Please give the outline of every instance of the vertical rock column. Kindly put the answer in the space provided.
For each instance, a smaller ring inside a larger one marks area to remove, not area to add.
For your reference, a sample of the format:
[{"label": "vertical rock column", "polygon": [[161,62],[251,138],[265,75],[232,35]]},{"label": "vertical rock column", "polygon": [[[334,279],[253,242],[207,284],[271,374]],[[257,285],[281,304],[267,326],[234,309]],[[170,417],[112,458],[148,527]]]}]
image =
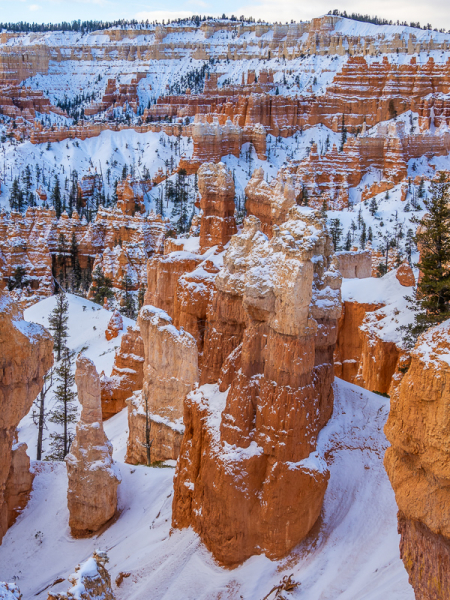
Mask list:
[{"label": "vertical rock column", "polygon": [[445,600],[450,598],[450,364],[450,319],[428,331],[420,337],[412,353],[410,365],[400,384],[395,387],[391,399],[391,408],[385,431],[387,437],[391,444],[385,454],[385,466],[394,490],[398,507],[399,531],[401,535],[400,552],[417,600]]},{"label": "vertical rock column", "polygon": [[201,196],[200,207],[203,211],[200,228],[200,248],[202,252],[216,245],[225,245],[237,231],[234,214],[235,208],[234,198],[235,190],[233,178],[231,173],[222,162],[217,164],[209,163],[203,164],[198,171],[198,185]]},{"label": "vertical rock column", "polygon": [[[223,363],[218,383],[205,384],[187,395],[184,413],[185,431],[174,486],[173,525],[178,528],[193,526],[218,561],[227,566],[237,565],[253,555],[262,553],[277,559],[285,555],[307,535],[319,516],[328,480],[328,469],[317,445],[318,434],[331,416],[333,408],[333,353],[341,307],[340,293],[341,277],[331,260],[332,247],[322,219],[311,210],[294,207],[289,211],[287,223],[274,227],[271,241],[261,230],[261,223],[255,216],[246,219],[242,233],[233,237],[224,259],[224,267],[216,277],[217,305],[224,326],[226,311],[234,322],[232,329],[221,328],[222,339],[228,343],[230,352],[224,361],[217,355],[214,360]],[[205,340],[204,353],[216,345]],[[209,334],[217,338],[216,327],[210,327]]]},{"label": "vertical rock column", "polygon": [[99,530],[115,514],[117,506],[117,488],[120,481],[120,476],[114,465],[112,454],[113,449],[103,430],[100,379],[92,361],[79,354],[76,363],[75,379],[78,391],[78,397],[82,407],[81,417],[76,429],[76,436],[66,460],[69,484],[67,496],[69,513],[69,524],[72,534],[76,537],[83,537]]},{"label": "vertical rock column", "polygon": [[16,429],[20,421],[29,411],[35,398],[42,389],[43,377],[53,363],[53,341],[49,333],[39,325],[24,321],[21,314],[7,294],[0,291],[0,471],[0,543],[7,529],[13,522],[18,509],[24,506],[31,488],[32,477],[29,471],[29,459],[25,451],[27,445],[14,445],[16,440]]},{"label": "vertical rock column", "polygon": [[183,411],[183,399],[194,388],[198,381],[198,355],[197,344],[192,335],[182,329],[175,328],[170,317],[163,310],[150,306],[144,306],[140,311],[138,322],[144,346],[143,390],[135,393],[128,401],[128,419],[129,431],[126,461],[133,464],[140,463],[147,464],[147,427],[151,444],[150,462],[172,459],[177,459],[179,452],[184,429],[182,421]]}]

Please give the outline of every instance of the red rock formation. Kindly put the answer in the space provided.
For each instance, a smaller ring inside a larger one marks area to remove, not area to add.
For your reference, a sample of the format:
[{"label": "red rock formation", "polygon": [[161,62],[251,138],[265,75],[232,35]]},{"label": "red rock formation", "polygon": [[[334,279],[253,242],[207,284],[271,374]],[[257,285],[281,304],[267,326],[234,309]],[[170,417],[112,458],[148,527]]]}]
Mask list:
[{"label": "red rock formation", "polygon": [[262,231],[271,238],[273,225],[279,225],[286,221],[288,212],[296,203],[295,192],[291,177],[287,177],[286,180],[281,179],[275,179],[268,183],[264,180],[264,170],[261,168],[255,170],[250,180],[245,189],[245,193],[247,198],[246,207],[247,213],[258,218],[262,225]]},{"label": "red rock formation", "polygon": [[[218,561],[229,566],[238,564],[253,554],[264,553],[273,559],[284,556],[307,534],[319,516],[328,478],[325,462],[316,451],[317,435],[332,414],[332,354],[336,338],[336,324],[340,311],[340,275],[330,266],[331,243],[318,216],[294,208],[289,213],[287,222],[276,228],[270,244],[261,230],[260,223],[254,216],[247,219],[242,233],[233,237],[224,259],[224,267],[216,278],[218,312],[228,310],[228,321],[233,320],[232,306],[243,313],[247,326],[242,333],[242,342],[225,358],[220,385],[204,385],[187,396],[184,415],[185,431],[176,475],[173,508],[173,526],[179,527],[193,526]],[[217,339],[217,332],[212,328],[210,332]],[[312,261],[314,256],[321,256],[321,260]],[[210,344],[205,341],[204,354]]]},{"label": "red rock formation", "polygon": [[25,453],[26,445],[14,446],[16,439],[16,428],[22,418],[27,414],[43,385],[43,377],[53,363],[53,339],[41,326],[23,321],[22,316],[15,304],[5,293],[0,292],[0,454],[2,458],[0,462],[0,542],[9,525],[13,522],[17,512],[26,502],[27,496],[31,489],[31,477],[29,473],[29,460]]},{"label": "red rock formation", "polygon": [[399,281],[402,286],[407,287],[415,286],[415,278],[414,273],[410,265],[404,262],[400,266],[397,270],[396,275],[397,280]]},{"label": "red rock formation", "polygon": [[146,430],[147,426],[150,430],[149,436],[152,441],[150,458],[151,462],[178,458],[183,432],[182,418],[183,412],[183,400],[198,382],[198,352],[195,340],[189,333],[175,328],[170,317],[160,309],[150,306],[144,306],[140,311],[138,322],[144,344],[144,382],[142,392],[136,393],[129,399],[128,419],[129,431],[126,461],[133,464],[142,463],[147,464]]},{"label": "red rock formation", "polygon": [[192,271],[204,260],[198,255],[183,251],[177,251],[164,256],[156,256],[151,258],[147,264],[147,288],[144,301],[144,304],[154,306],[161,309],[173,318],[175,314],[175,308],[177,293],[177,287],[180,276]]},{"label": "red rock formation", "polygon": [[119,182],[116,189],[117,195],[117,206],[124,214],[132,216],[137,212],[143,214],[146,210],[144,200],[144,195],[150,190],[152,186],[150,181],[144,181],[132,180],[131,176],[129,176],[124,180]]},{"label": "red rock formation", "polygon": [[420,337],[412,353],[412,362],[391,396],[391,408],[385,431],[387,437],[391,444],[385,454],[385,465],[394,490],[399,510],[399,531],[401,535],[400,552],[417,600],[443,600],[448,598],[450,593],[450,419],[448,407],[450,396],[450,374],[448,358],[450,350],[450,320],[427,331]]},{"label": "red rock formation", "polygon": [[75,567],[75,573],[68,578],[72,586],[67,593],[55,593],[49,592],[46,600],[116,600],[112,588],[110,576],[105,566],[109,561],[107,554],[104,551],[96,550],[93,555],[83,563]]},{"label": "red rock formation", "polygon": [[123,328],[123,320],[121,315],[116,309],[112,315],[108,324],[108,326],[105,332],[105,336],[108,341],[117,337],[118,337],[119,333]]},{"label": "red rock formation", "polygon": [[235,188],[232,174],[223,163],[214,164],[206,163],[201,166],[198,172],[198,187],[201,195],[200,206],[203,212],[200,227],[200,247],[201,253],[214,246],[226,245],[237,230],[234,214],[235,208],[234,198]]},{"label": "red rock formation", "polygon": [[[351,383],[358,383],[356,380],[362,359],[363,345],[362,333],[360,328],[363,323],[367,313],[377,310],[383,306],[382,304],[362,303],[348,301],[344,301],[342,313],[338,323],[338,334],[334,357],[334,361],[335,375],[340,378]],[[370,362],[370,356],[366,358]]]},{"label": "red rock formation", "polygon": [[71,257],[67,256],[64,262],[59,259],[59,241],[62,234],[69,245],[74,234],[79,248],[78,258],[82,271],[92,272],[94,264],[93,256],[99,255],[96,263],[104,268],[104,273],[114,281],[115,287],[120,288],[123,275],[128,271],[135,274],[137,290],[146,279],[146,262],[149,256],[163,252],[164,242],[168,226],[167,222],[152,213],[147,217],[124,215],[120,210],[100,209],[94,222],[88,224],[85,219],[81,220],[75,211],[70,219],[64,212],[58,220],[54,209],[34,208],[29,207],[24,215],[13,211],[9,217],[4,213],[0,213],[0,265],[5,282],[14,275],[15,269],[19,266],[24,267],[31,289],[38,296],[47,296],[53,293],[52,265],[58,276],[64,267],[69,284],[73,267]]},{"label": "red rock formation", "polygon": [[104,433],[102,421],[101,394],[100,380],[94,365],[91,360],[81,355],[77,356],[75,377],[79,400],[82,405],[82,413],[76,429],[76,437],[66,458],[68,478],[68,490],[67,494],[69,514],[69,526],[74,537],[86,537],[97,531],[114,516],[117,506],[117,489],[120,479],[112,458],[112,446]]},{"label": "red rock formation", "polygon": [[101,388],[102,416],[104,421],[119,412],[126,406],[126,400],[131,396],[133,392],[142,389],[143,379],[144,348],[139,328],[129,326],[121,338],[121,345],[116,351],[111,376],[101,375]]}]

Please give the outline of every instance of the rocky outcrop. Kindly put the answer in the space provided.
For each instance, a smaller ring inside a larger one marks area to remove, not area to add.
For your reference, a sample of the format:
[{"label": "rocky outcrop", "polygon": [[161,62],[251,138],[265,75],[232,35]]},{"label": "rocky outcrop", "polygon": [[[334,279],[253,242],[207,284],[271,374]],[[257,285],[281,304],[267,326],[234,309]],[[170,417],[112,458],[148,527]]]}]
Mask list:
[{"label": "rocky outcrop", "polygon": [[106,330],[105,331],[105,338],[109,341],[119,336],[119,332],[123,330],[123,320],[121,314],[116,309],[112,315],[109,322]]},{"label": "rocky outcrop", "polygon": [[339,270],[343,278],[354,278],[361,279],[371,277],[372,273],[372,260],[371,251],[365,250],[360,251],[345,251],[337,252]]},{"label": "rocky outcrop", "polygon": [[137,212],[142,214],[145,213],[146,207],[145,209],[144,195],[148,193],[152,186],[150,181],[137,181],[128,176],[126,179],[119,182],[116,188],[117,198],[117,206],[124,214],[132,216]]},{"label": "rocky outcrop", "polygon": [[53,283],[52,268],[58,278],[64,272],[67,286],[70,282],[74,264],[72,256],[68,251],[63,261],[61,257],[60,240],[63,235],[69,249],[73,235],[78,245],[78,259],[82,274],[89,275],[98,264],[106,275],[110,278],[116,288],[120,289],[124,274],[129,273],[135,283],[137,289],[146,279],[146,263],[148,258],[155,254],[163,254],[164,242],[169,227],[166,221],[152,213],[145,217],[140,215],[132,216],[124,214],[118,209],[99,209],[94,222],[89,223],[74,210],[71,218],[64,212],[58,220],[54,208],[29,207],[24,215],[13,211],[9,216],[0,211],[0,252],[3,256],[2,274],[5,281],[14,276],[16,268],[20,266],[25,269],[25,277],[32,291],[38,296],[44,297],[53,294]]},{"label": "rocky outcrop", "polygon": [[404,262],[399,267],[396,272],[396,277],[402,286],[407,287],[415,286],[415,278],[414,273],[410,265]]},{"label": "rocky outcrop", "polygon": [[101,378],[101,391],[102,413],[103,421],[120,412],[126,405],[126,400],[132,395],[134,391],[142,389],[143,379],[144,347],[138,326],[128,326],[127,331],[122,335],[120,347],[116,350],[113,367],[109,377],[102,373]]},{"label": "rocky outcrop", "polygon": [[245,189],[245,193],[247,198],[246,205],[247,213],[256,217],[260,220],[263,232],[270,237],[272,236],[272,229],[273,225],[280,225],[286,221],[288,212],[297,203],[291,176],[285,180],[279,179],[272,180],[269,185],[264,179],[264,170],[260,168],[255,170],[250,180]]},{"label": "rocky outcrop", "polygon": [[184,412],[185,431],[174,484],[173,525],[178,528],[192,526],[216,558],[224,565],[235,566],[253,554],[264,553],[271,558],[280,558],[290,551],[308,533],[320,514],[328,477],[325,461],[317,450],[317,435],[333,413],[333,354],[340,311],[340,275],[331,263],[331,242],[318,215],[307,209],[292,208],[285,224],[274,227],[271,241],[261,230],[261,223],[254,216],[246,219],[242,233],[233,237],[224,258],[224,266],[216,278],[217,294],[214,298],[218,318],[232,323],[232,327],[218,330],[212,325],[207,333],[214,341],[205,339],[204,353],[223,342],[220,356],[212,357],[216,368],[221,368],[219,383],[204,384],[186,397]]},{"label": "rocky outcrop", "polygon": [[140,312],[138,320],[144,347],[144,382],[142,391],[134,394],[128,401],[128,419],[129,431],[126,461],[133,464],[142,463],[147,464],[147,447],[151,441],[151,462],[178,458],[184,428],[182,422],[184,398],[198,382],[198,353],[196,341],[188,332],[174,328],[170,317],[160,309],[150,306],[144,306]]},{"label": "rocky outcrop", "polygon": [[217,164],[209,163],[203,164],[198,171],[198,187],[201,195],[200,206],[203,212],[200,227],[200,248],[202,252],[214,246],[224,246],[237,231],[234,214],[235,210],[235,188],[232,174],[222,162]]},{"label": "rocky outcrop", "polygon": [[56,593],[49,592],[47,600],[115,600],[115,596],[112,589],[111,579],[108,571],[106,565],[109,561],[107,554],[104,551],[96,550],[93,555],[83,563],[75,568],[75,573],[68,578],[72,586],[66,593]]},{"label": "rocky outcrop", "polygon": [[76,429],[76,437],[66,458],[68,477],[68,490],[67,494],[69,514],[69,526],[74,537],[86,537],[97,531],[114,516],[117,506],[117,488],[120,481],[120,477],[112,459],[112,447],[103,430],[102,417],[100,379],[92,361],[80,354],[77,358],[75,378],[79,400],[82,405],[82,413]]},{"label": "rocky outcrop", "polygon": [[[382,304],[364,303],[348,301],[344,301],[340,318],[338,322],[338,333],[336,346],[334,356],[334,361],[335,375],[340,378],[351,383],[357,383],[356,380],[360,367],[363,351],[363,337],[360,328],[363,323],[367,313],[375,311],[382,307]],[[364,349],[367,350],[367,343]]]},{"label": "rocky outcrop", "polygon": [[0,542],[8,527],[13,522],[18,510],[23,507],[30,491],[32,478],[29,472],[29,459],[25,454],[26,445],[16,445],[16,429],[20,421],[29,411],[34,400],[42,388],[44,376],[53,363],[53,341],[49,333],[42,326],[25,322],[15,304],[7,294],[0,292],[0,454],[1,458],[0,465]]},{"label": "rocky outcrop", "polygon": [[448,410],[450,398],[450,370],[449,366],[450,338],[450,320],[445,322],[429,330],[420,337],[411,355],[411,364],[391,396],[391,408],[385,431],[391,445],[386,451],[385,466],[394,490],[399,512],[400,552],[417,600],[444,600],[450,596],[450,415]]}]

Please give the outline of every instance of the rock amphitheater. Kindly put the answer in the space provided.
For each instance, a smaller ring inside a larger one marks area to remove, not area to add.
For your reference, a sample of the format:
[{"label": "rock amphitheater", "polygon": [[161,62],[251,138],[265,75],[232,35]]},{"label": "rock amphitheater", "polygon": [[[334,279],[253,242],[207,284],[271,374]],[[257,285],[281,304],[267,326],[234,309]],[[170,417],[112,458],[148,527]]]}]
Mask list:
[{"label": "rock amphitheater", "polygon": [[[450,597],[449,320],[434,323],[411,344],[408,339],[427,276],[425,232],[432,230],[432,195],[440,188],[444,208],[450,201],[450,32],[344,18],[336,11],[312,20],[282,24],[230,19],[180,19],[165,24],[133,23],[82,31],[1,31],[0,36],[0,448],[0,598],[100,598],[221,598],[255,600],[282,598],[446,600]],[[54,455],[58,438],[71,448],[65,455]]]}]

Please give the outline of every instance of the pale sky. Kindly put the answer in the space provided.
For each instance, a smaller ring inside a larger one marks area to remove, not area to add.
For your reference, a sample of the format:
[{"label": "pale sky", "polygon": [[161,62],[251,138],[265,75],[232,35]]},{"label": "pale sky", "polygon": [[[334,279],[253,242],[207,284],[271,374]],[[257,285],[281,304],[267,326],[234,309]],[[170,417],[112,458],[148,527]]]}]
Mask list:
[{"label": "pale sky", "polygon": [[115,20],[123,18],[158,20],[189,16],[193,14],[221,16],[224,11],[227,15],[234,14],[238,17],[242,15],[270,21],[308,20],[336,8],[342,11],[375,14],[381,17],[394,20],[419,21],[423,25],[430,22],[433,27],[450,29],[450,0],[430,0],[425,3],[421,0],[374,0],[361,2],[356,0],[315,0],[314,2],[302,0],[231,0],[222,3],[217,0],[167,0],[163,3],[149,0],[0,0],[0,21],[7,22],[27,21],[32,22],[50,22],[71,21],[75,19],[88,20]]}]

